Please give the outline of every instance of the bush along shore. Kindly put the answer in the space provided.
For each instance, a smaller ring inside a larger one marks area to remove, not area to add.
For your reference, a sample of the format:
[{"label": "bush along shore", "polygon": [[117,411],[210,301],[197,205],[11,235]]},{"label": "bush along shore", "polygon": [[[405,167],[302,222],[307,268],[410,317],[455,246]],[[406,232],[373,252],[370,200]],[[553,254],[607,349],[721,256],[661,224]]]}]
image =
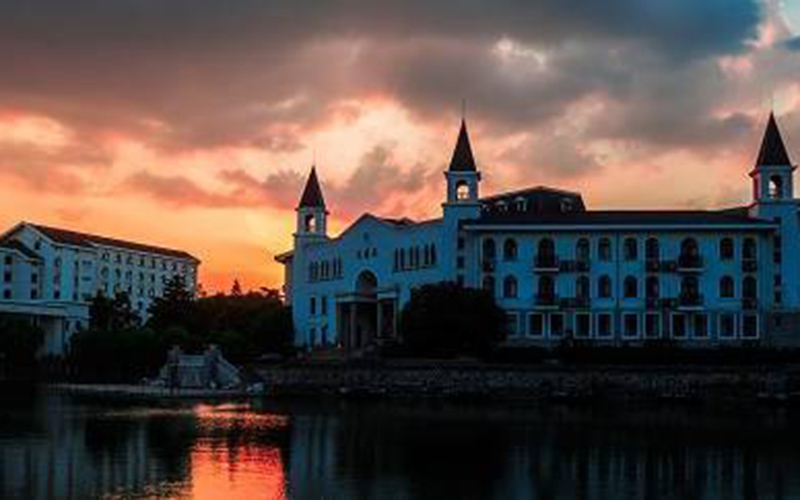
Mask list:
[{"label": "bush along shore", "polygon": [[514,399],[609,399],[721,401],[800,401],[800,369],[787,365],[776,367],[760,366],[621,366],[617,365],[545,366],[504,365],[462,362],[397,362],[374,364],[358,364],[310,363],[260,367],[255,370],[263,382],[267,393],[276,396],[295,396],[304,395],[404,397],[448,397]]}]

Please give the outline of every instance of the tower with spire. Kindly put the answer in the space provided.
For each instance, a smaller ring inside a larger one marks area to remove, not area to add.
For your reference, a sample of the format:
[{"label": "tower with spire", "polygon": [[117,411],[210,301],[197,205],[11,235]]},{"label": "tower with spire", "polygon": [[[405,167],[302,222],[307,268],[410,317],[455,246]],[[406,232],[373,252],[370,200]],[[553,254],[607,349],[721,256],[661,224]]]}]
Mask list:
[{"label": "tower with spire", "polygon": [[773,280],[780,297],[780,308],[800,308],[800,263],[794,256],[800,236],[800,227],[798,223],[798,201],[794,198],[793,187],[793,173],[796,168],[792,163],[786,148],[774,114],[770,114],[754,167],[750,173],[753,189],[753,200],[750,210],[750,215],[771,220],[779,226],[773,237],[773,254],[771,259],[773,268]]},{"label": "tower with spire", "polygon": [[318,241],[327,239],[327,216],[328,214],[320,185],[317,177],[315,165],[312,167],[299,203],[296,209],[297,215],[295,237],[295,247],[301,246],[305,242],[314,241]]},{"label": "tower with spire", "polygon": [[459,252],[465,252],[464,246],[458,242],[464,240],[460,227],[464,220],[476,219],[480,216],[481,208],[479,200],[479,186],[481,178],[473,153],[468,133],[465,119],[462,117],[459,133],[448,169],[444,173],[446,181],[446,201],[442,204],[443,210],[443,232],[442,239],[443,255],[447,255],[448,259],[443,259],[444,270],[448,275],[455,276],[459,282],[463,282],[472,273],[464,269],[458,269],[456,264],[459,260]]}]

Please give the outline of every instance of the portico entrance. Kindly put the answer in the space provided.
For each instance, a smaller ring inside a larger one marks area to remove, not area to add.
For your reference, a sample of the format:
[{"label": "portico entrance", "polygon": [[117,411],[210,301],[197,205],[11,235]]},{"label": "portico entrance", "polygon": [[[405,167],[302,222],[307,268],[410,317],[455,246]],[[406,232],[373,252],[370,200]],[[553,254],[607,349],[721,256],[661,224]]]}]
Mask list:
[{"label": "portico entrance", "polygon": [[395,337],[396,327],[396,310],[397,294],[395,289],[379,289],[377,278],[373,272],[365,270],[360,273],[356,281],[354,292],[337,296],[338,333],[342,343],[342,348],[347,351],[358,351],[370,346],[378,345],[384,341]]}]

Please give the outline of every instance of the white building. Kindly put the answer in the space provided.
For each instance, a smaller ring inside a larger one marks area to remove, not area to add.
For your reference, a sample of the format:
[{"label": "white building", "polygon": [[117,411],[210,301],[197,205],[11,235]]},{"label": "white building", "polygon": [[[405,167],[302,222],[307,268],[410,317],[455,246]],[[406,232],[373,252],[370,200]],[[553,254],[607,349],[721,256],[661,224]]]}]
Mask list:
[{"label": "white building", "polygon": [[22,222],[0,236],[0,315],[10,315],[30,318],[45,331],[43,354],[62,355],[66,350],[70,335],[79,328],[88,326],[90,302],[99,292],[109,297],[118,292],[127,292],[133,307],[144,320],[152,300],[162,295],[165,282],[174,275],[183,275],[188,289],[195,290],[197,282],[197,269],[200,261],[186,252]]},{"label": "white building", "polygon": [[481,175],[476,165],[464,122],[445,179],[446,192],[441,218],[420,222],[364,214],[341,234],[333,238],[326,233],[327,208],[313,167],[298,208],[293,250],[275,258],[285,266],[285,289],[293,308],[296,343],[300,346],[336,345],[356,350],[395,336],[397,316],[415,286],[447,280],[490,290],[507,313],[510,345],[553,345],[568,336],[603,343],[639,342],[648,339],[669,339],[688,344],[789,341],[798,336],[800,297],[800,235],[798,231],[798,202],[793,195],[793,169],[774,118],[770,116],[754,169],[750,173],[754,192],[750,205],[721,210],[587,210],[580,194],[541,186],[482,198],[479,194]]}]

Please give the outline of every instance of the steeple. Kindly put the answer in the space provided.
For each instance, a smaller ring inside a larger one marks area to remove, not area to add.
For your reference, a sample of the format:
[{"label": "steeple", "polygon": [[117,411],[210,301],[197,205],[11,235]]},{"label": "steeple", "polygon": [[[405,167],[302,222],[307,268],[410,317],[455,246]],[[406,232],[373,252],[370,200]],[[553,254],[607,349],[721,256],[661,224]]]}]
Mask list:
[{"label": "steeple", "polygon": [[767,126],[764,134],[756,163],[756,169],[760,166],[790,166],[791,162],[787,152],[776,121],[773,113],[771,111]]},{"label": "steeple", "polygon": [[449,167],[447,171],[454,172],[475,172],[477,169],[466,127],[466,122],[462,117],[461,125],[457,141]]},{"label": "steeple", "polygon": [[325,208],[325,203],[316,173],[314,165],[312,168],[308,178],[298,206],[298,208],[307,207],[312,207]]}]

